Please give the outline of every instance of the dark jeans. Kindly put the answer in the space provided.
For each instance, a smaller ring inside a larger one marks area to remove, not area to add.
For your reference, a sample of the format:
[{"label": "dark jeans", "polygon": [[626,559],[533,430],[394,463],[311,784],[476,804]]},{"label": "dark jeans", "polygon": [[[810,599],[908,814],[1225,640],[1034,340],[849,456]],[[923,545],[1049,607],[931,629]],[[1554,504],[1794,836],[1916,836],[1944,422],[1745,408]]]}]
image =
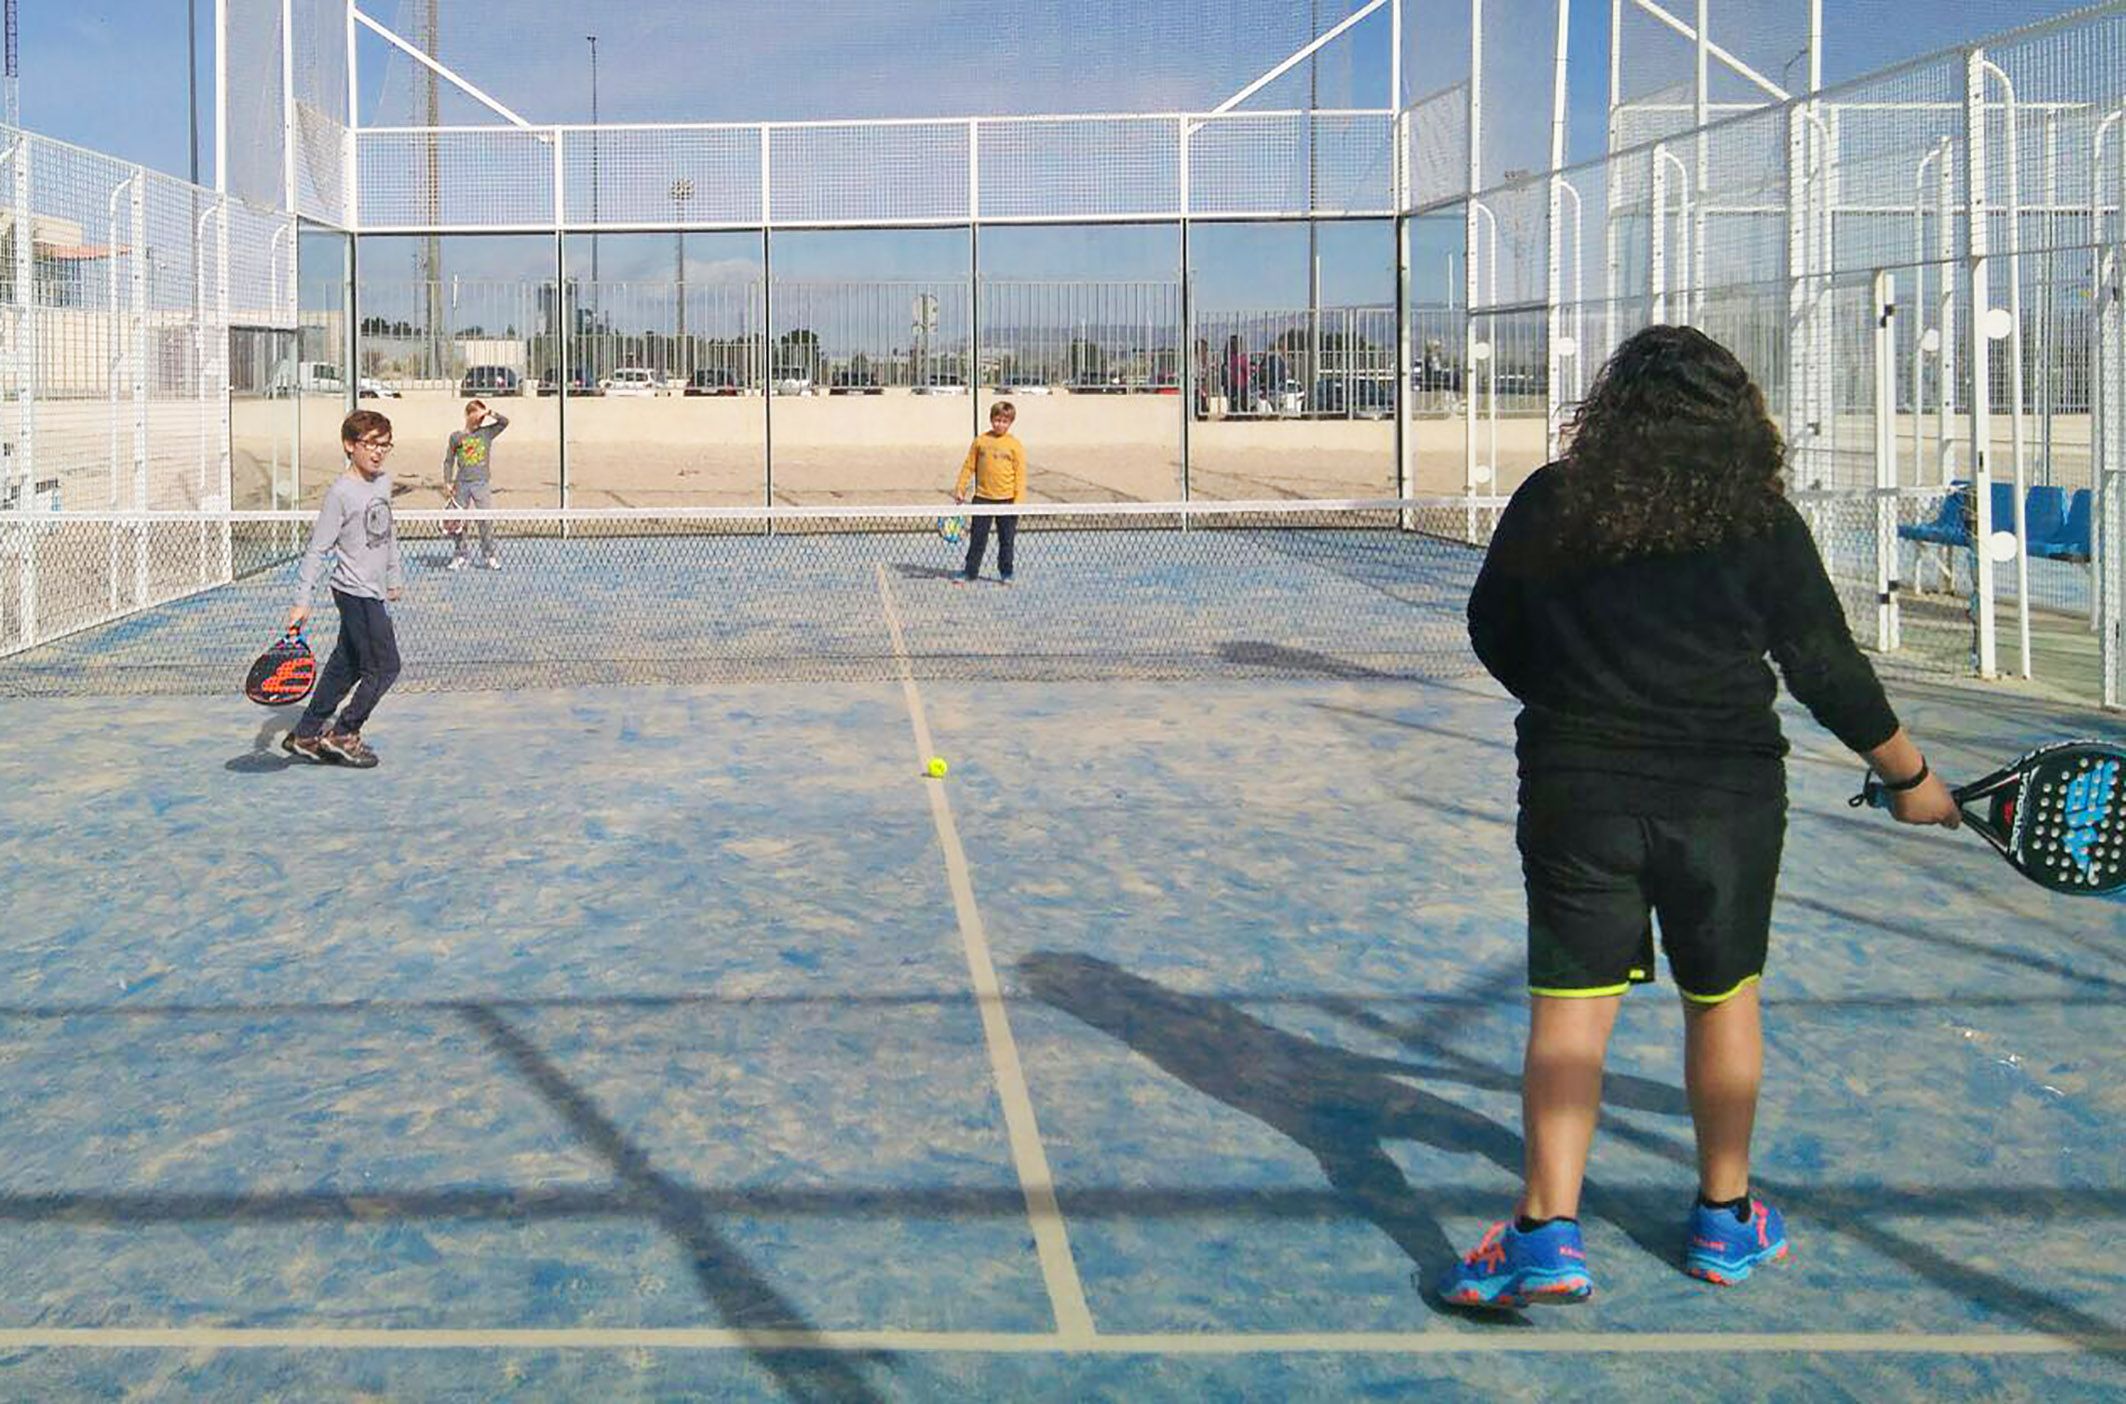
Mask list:
[{"label": "dark jeans", "polygon": [[[970,517],[970,543],[964,569],[965,578],[972,580],[978,577],[986,549],[991,526],[994,521],[998,540],[997,563],[1000,578],[1011,580],[1014,570],[1015,540],[1018,518],[1015,514],[989,515],[975,514]],[[975,505],[998,505],[1008,501],[977,496],[972,499]]]},{"label": "dark jeans", "polygon": [[341,619],[337,641],[295,732],[311,737],[323,731],[343,697],[349,699],[338,720],[339,730],[357,733],[399,675],[401,662],[393,625],[382,600],[350,595],[334,590],[332,595]]}]

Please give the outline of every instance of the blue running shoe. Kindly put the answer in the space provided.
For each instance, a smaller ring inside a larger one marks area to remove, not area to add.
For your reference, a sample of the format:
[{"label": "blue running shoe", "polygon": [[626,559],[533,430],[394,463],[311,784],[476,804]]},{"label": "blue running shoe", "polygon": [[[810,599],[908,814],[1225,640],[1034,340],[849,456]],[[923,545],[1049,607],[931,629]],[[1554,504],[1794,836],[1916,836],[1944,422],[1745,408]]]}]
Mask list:
[{"label": "blue running shoe", "polygon": [[1723,1286],[1736,1285],[1747,1279],[1758,1265],[1787,1257],[1789,1245],[1780,1211],[1752,1198],[1748,1221],[1738,1220],[1731,1210],[1695,1204],[1689,1223],[1685,1265],[1688,1275]]},{"label": "blue running shoe", "polygon": [[1474,1251],[1448,1268],[1436,1287],[1443,1301],[1457,1306],[1516,1309],[1535,1303],[1559,1303],[1585,1300],[1594,1288],[1578,1223],[1555,1220],[1527,1234],[1520,1233],[1509,1221],[1491,1225]]}]

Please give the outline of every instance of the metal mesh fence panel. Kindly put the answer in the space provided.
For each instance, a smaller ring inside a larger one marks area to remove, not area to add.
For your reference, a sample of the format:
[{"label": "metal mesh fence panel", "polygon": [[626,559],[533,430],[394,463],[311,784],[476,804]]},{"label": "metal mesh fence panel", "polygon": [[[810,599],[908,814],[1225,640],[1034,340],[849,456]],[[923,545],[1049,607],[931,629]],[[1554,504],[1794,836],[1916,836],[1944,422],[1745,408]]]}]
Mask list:
[{"label": "metal mesh fence panel", "polygon": [[879,124],[831,123],[772,127],[769,131],[770,219],[778,225],[921,221],[965,221],[971,214],[970,124],[962,122],[896,122]]},{"label": "metal mesh fence panel", "polygon": [[555,224],[555,133],[548,130],[497,127],[436,130],[362,129],[356,139],[361,225],[365,231],[444,228],[552,229]]},{"label": "metal mesh fence panel", "polygon": [[763,217],[762,151],[763,129],[755,125],[693,128],[572,128],[561,132],[567,220],[573,226],[684,224],[702,226],[761,224]]},{"label": "metal mesh fence panel", "polygon": [[[440,511],[397,515],[410,589],[395,608],[408,688],[454,690],[574,685],[936,677],[994,679],[1276,677],[1389,678],[1460,676],[1478,671],[1465,639],[1464,603],[1503,498],[1021,507],[1010,609],[991,578],[956,587],[967,544],[941,538],[933,508],[491,513],[499,551],[520,568],[493,575],[443,570],[455,549]],[[156,515],[78,514],[0,518],[0,536],[18,569],[0,573],[0,591],[31,580],[41,616],[35,637],[0,640],[0,696],[231,691],[295,597],[297,513]],[[1885,615],[1878,575],[1898,523],[1932,518],[1934,499],[1853,493],[1798,496],[1860,640],[1888,671],[1938,672],[1963,667],[1969,648],[1969,612],[1960,602],[1901,597]],[[110,608],[111,573],[142,554],[158,563],[160,595],[146,607]],[[313,647],[330,648],[336,629],[329,607],[314,618]]]},{"label": "metal mesh fence panel", "polygon": [[0,509],[13,523],[0,539],[0,637],[24,644],[86,618],[115,617],[227,576],[218,534],[196,526],[180,548],[159,549],[152,532],[106,533],[92,592],[40,573],[37,552],[55,514],[81,509],[225,510],[232,501],[231,423],[240,319],[273,317],[275,284],[293,291],[286,263],[271,268],[277,251],[292,257],[292,221],[123,162],[31,135],[0,131],[0,195],[8,214],[0,271],[5,287],[5,410],[0,412]]},{"label": "metal mesh fence panel", "polygon": [[227,169],[218,174],[228,193],[261,205],[282,209],[287,205],[282,0],[227,0],[223,33],[227,49],[226,111],[217,115],[226,146]]},{"label": "metal mesh fence panel", "polygon": [[1062,118],[976,124],[979,153],[979,212],[986,221],[1026,218],[1108,218],[1173,215],[1181,209],[1181,118],[1149,116],[1116,118]]},{"label": "metal mesh fence panel", "polygon": [[1393,212],[1393,121],[1388,113],[1237,112],[1191,120],[1187,151],[1189,212],[1198,215],[1292,216],[1310,211],[1339,214],[1385,214]]},{"label": "metal mesh fence panel", "polygon": [[1470,193],[1468,85],[1464,81],[1412,103],[1404,117],[1405,205],[1416,210],[1456,199]]},{"label": "metal mesh fence panel", "polygon": [[[408,688],[450,689],[749,680],[947,678],[1423,677],[1471,672],[1462,610],[1481,552],[1465,541],[1469,504],[1392,502],[1022,510],[1014,590],[1006,598],[992,580],[953,586],[967,546],[941,540],[931,512],[732,512],[724,514],[495,514],[499,550],[520,570],[464,575],[441,570],[452,549],[436,512],[398,516],[411,587],[395,612]],[[50,642],[0,659],[0,695],[226,691],[276,628],[295,591],[283,519],[65,520],[40,526],[33,546]],[[233,535],[237,578],[227,586],[148,611],[119,632],[100,627],[96,601],[112,545],[147,535],[152,553],[173,560],[225,529]],[[335,626],[328,607],[317,619],[313,647],[330,646]]]},{"label": "metal mesh fence panel", "polygon": [[348,0],[291,0],[294,23],[290,44],[296,212],[343,230],[352,226],[354,186],[349,167],[351,155],[348,120],[350,81],[346,31]]}]

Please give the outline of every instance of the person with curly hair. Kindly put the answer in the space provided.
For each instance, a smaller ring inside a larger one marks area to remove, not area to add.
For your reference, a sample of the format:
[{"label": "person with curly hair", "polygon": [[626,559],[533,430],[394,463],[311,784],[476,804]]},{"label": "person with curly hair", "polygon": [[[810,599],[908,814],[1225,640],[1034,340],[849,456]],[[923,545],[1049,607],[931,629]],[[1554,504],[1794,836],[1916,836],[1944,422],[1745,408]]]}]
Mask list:
[{"label": "person with curly hair", "polygon": [[1782,1215],[1750,1194],[1749,1150],[1763,1064],[1759,995],[1786,820],[1785,743],[1775,710],[1774,660],[1794,697],[1887,783],[1900,822],[1956,826],[1958,809],[1898,720],[1852,635],[1805,522],[1783,494],[1784,447],[1759,389],[1731,352],[1693,328],[1655,325],[1627,339],[1604,368],[1575,416],[1563,458],[1528,478],[1503,512],[1468,604],[1469,635],[1484,666],[1518,699],[1519,843],[1527,900],[1531,1020],[1523,1067],[1524,1189],[1515,1211],[1436,1281],[1442,1301],[1478,1308],[1585,1299],[1594,1285],[1576,1215],[1598,1116],[1604,1054],[1625,991],[1654,977],[1654,920],[1685,1010],[1685,1083],[1697,1140],[1698,1192],[1684,1231],[1684,1268],[1695,1278],[1731,1285],[1788,1250]]}]

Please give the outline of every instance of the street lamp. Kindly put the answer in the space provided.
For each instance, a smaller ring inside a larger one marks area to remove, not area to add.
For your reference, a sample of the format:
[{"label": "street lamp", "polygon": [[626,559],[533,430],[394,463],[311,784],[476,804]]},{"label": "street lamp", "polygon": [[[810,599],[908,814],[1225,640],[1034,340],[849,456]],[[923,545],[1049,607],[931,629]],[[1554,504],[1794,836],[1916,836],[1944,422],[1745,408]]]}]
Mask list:
[{"label": "street lamp", "polygon": [[[683,227],[675,227],[675,274],[678,340],[682,348],[681,374],[691,374],[691,356],[687,341],[686,306],[686,289]],[[685,206],[695,193],[694,183],[690,177],[680,176],[672,182],[668,192],[675,206],[675,226],[683,226],[685,219]]]}]

